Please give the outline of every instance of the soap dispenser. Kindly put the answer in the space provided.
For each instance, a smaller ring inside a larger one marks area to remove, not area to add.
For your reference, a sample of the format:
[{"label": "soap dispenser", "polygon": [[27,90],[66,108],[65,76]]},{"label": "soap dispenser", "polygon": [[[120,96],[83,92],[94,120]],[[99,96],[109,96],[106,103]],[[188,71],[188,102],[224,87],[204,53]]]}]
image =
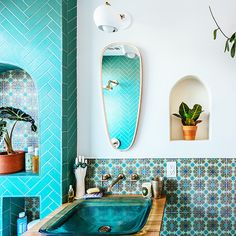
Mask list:
[{"label": "soap dispenser", "polygon": [[68,197],[68,202],[70,203],[74,201],[74,191],[72,185],[69,186]]}]

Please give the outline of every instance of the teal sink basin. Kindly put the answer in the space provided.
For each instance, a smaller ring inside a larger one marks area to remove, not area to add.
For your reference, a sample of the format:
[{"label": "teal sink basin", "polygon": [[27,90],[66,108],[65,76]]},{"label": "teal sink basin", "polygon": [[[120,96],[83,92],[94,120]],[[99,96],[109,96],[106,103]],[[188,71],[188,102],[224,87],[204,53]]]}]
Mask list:
[{"label": "teal sink basin", "polygon": [[150,212],[152,205],[152,200],[150,199],[139,197],[107,197],[100,199],[84,200],[80,200],[69,205],[40,228],[40,233],[51,235],[74,235],[78,236],[93,235],[125,235],[134,234],[140,231],[144,227]]}]

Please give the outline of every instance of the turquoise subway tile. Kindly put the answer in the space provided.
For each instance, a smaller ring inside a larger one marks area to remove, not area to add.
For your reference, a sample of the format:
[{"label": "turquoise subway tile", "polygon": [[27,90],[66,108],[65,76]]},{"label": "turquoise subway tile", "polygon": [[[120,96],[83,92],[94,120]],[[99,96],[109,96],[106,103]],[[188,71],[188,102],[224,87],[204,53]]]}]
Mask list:
[{"label": "turquoise subway tile", "polygon": [[17,3],[13,1],[8,1],[7,6],[13,13],[14,11],[14,13],[17,18],[23,20],[21,21],[26,21],[28,18],[28,16],[24,14],[24,12],[28,7],[28,5],[23,1],[17,2]]},{"label": "turquoise subway tile", "polygon": [[20,46],[25,46],[27,44],[27,40],[24,35],[20,32],[20,30],[15,27],[14,24],[15,23],[9,22],[6,18],[1,24],[1,29],[2,27],[1,31],[6,30],[7,32],[11,37],[11,41],[12,45],[20,44],[18,45]]},{"label": "turquoise subway tile", "polygon": [[42,46],[44,41],[46,40],[44,39],[47,39],[50,34],[50,32],[51,30],[47,27],[43,28],[38,34],[34,35],[34,37],[35,38],[31,39],[31,44],[34,48],[34,50],[38,50],[39,53],[41,48],[42,51],[42,49],[44,50],[48,48],[44,46]]},{"label": "turquoise subway tile", "polygon": [[59,67],[60,63],[61,58],[58,58],[54,55],[52,53],[48,59],[52,64],[57,65],[58,65]]},{"label": "turquoise subway tile", "polygon": [[[68,12],[68,19],[71,21],[76,20],[77,16],[77,9],[78,8],[75,7],[71,8]],[[74,23],[73,28],[75,25]]]},{"label": "turquoise subway tile", "polygon": [[58,35],[62,35],[61,28],[62,27],[58,26],[58,24],[56,22],[52,21],[50,22],[49,22],[48,26],[51,30],[52,31],[56,34]]},{"label": "turquoise subway tile", "polygon": [[61,173],[60,175],[60,170],[58,170],[54,168],[51,170],[49,170],[51,171],[47,173],[56,181],[60,180]]},{"label": "turquoise subway tile", "polygon": [[46,196],[50,195],[53,191],[50,187],[49,185],[45,185],[44,188],[43,188],[37,193],[40,195]]},{"label": "turquoise subway tile", "polygon": [[60,11],[61,5],[61,4],[58,0],[58,2],[54,0],[49,0],[48,3],[51,7],[57,11]]},{"label": "turquoise subway tile", "polygon": [[[10,226],[7,227],[2,230],[2,236],[7,236],[11,235],[11,230]],[[1,232],[1,231],[0,230],[0,232]]]},{"label": "turquoise subway tile", "polygon": [[[1,14],[9,16],[8,17],[8,21],[13,22],[14,22],[14,26],[19,29],[21,30],[19,31],[23,34],[26,34],[29,30],[25,25],[25,23],[24,25],[20,19],[19,21],[19,18],[12,12],[7,8],[4,8],[2,12],[1,10]],[[23,23],[24,21],[26,19],[23,19]]]},{"label": "turquoise subway tile", "polygon": [[50,195],[50,199],[51,198],[55,200],[54,202],[58,203],[62,201],[62,199],[61,195],[60,195],[54,191],[52,191]]},{"label": "turquoise subway tile", "polygon": [[29,18],[25,23],[25,24],[27,27],[32,29],[32,31],[30,30],[27,35],[29,37],[35,36],[34,35],[35,33],[39,33],[42,28],[43,28],[52,20],[47,16],[49,15],[44,15],[42,18],[42,11],[46,11],[48,7],[48,5],[42,5],[42,8],[41,8],[34,13],[33,17],[29,17]]},{"label": "turquoise subway tile", "polygon": [[[41,16],[42,16],[46,13],[50,12],[51,8],[52,7],[49,7],[46,1],[43,5],[41,1],[32,1],[28,8],[25,10],[25,14],[29,16],[30,17],[34,17],[36,11],[37,13],[37,10],[40,11]],[[42,10],[45,5],[46,7],[45,9],[44,7],[44,12],[42,12]]]},{"label": "turquoise subway tile", "polygon": [[[4,183],[6,184],[4,185],[8,187],[6,188],[9,193],[13,196],[21,196],[23,193],[22,189],[21,191],[21,186],[19,185],[16,184],[18,183],[13,183],[12,181],[8,180]],[[9,195],[5,193],[4,195]]]},{"label": "turquoise subway tile", "polygon": [[[20,3],[13,1],[1,1],[1,3],[0,8],[3,9],[5,8],[10,9],[8,10],[12,12],[9,14],[14,14],[17,18],[23,22],[27,21],[28,18],[26,14],[24,14],[24,11],[29,7],[23,2],[25,1],[18,2]],[[8,14],[7,15],[8,17]]]},{"label": "turquoise subway tile", "polygon": [[58,12],[56,11],[52,8],[50,12],[48,12],[49,17],[54,20],[52,21],[55,23],[60,27],[61,25],[62,12]]}]

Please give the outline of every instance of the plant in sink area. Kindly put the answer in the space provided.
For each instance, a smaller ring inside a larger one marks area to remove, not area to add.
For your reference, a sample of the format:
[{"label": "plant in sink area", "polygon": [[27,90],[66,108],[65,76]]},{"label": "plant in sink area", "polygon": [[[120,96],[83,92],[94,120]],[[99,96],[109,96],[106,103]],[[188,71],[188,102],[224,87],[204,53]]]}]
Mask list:
[{"label": "plant in sink area", "polygon": [[197,104],[194,105],[192,109],[190,109],[186,103],[182,102],[179,107],[179,114],[174,113],[173,115],[181,119],[181,120],[183,127],[183,135],[185,140],[195,140],[196,133],[197,129],[197,124],[201,123],[202,121],[203,120],[199,120],[200,114],[203,112],[202,107],[201,105]]},{"label": "plant in sink area", "polygon": [[[0,174],[7,174],[22,171],[24,168],[24,151],[16,151],[13,149],[12,140],[14,130],[16,126],[19,121],[32,123],[31,124],[31,129],[34,133],[35,132],[37,131],[37,127],[35,124],[35,120],[29,115],[23,111],[19,109],[12,107],[0,107],[0,142],[4,141],[5,147],[6,152],[4,152],[0,153]],[[10,133],[7,129],[7,120],[14,121],[14,122],[10,130]]]}]

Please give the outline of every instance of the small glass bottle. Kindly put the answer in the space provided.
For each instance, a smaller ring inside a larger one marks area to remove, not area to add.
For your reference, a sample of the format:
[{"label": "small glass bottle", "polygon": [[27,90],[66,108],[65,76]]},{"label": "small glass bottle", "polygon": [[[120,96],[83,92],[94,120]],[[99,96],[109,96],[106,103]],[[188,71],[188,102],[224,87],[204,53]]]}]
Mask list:
[{"label": "small glass bottle", "polygon": [[74,201],[74,191],[72,187],[72,185],[69,186],[68,197],[68,201],[69,203]]},{"label": "small glass bottle", "polygon": [[32,172],[35,173],[39,173],[39,152],[38,148],[35,148],[35,153],[32,159]]},{"label": "small glass bottle", "polygon": [[32,171],[32,159],[34,155],[34,150],[32,146],[29,146],[26,153],[25,154],[25,171],[28,172]]}]

